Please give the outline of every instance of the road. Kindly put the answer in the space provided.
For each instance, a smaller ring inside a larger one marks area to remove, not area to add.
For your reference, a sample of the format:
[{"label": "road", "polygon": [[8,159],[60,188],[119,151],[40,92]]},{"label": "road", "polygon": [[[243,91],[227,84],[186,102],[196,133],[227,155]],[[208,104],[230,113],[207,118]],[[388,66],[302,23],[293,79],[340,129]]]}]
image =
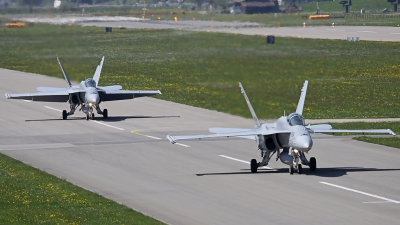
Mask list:
[{"label": "road", "polygon": [[[178,145],[172,145],[164,138],[168,134],[179,135],[208,133],[208,127],[233,127],[252,128],[254,124],[253,120],[152,98],[141,98],[128,101],[102,103],[102,108],[108,108],[110,119],[104,120],[86,121],[80,112],[66,120],[61,119],[61,110],[68,109],[68,104],[32,102],[19,100],[7,100],[4,96],[0,101],[1,109],[0,152],[118,202],[170,224],[268,224],[398,224],[400,204],[400,153],[398,149],[355,141],[349,138],[314,134],[314,147],[307,156],[316,156],[318,168],[316,172],[310,172],[308,168],[303,169],[304,174],[289,175],[287,165],[272,160],[268,166],[274,169],[263,169],[257,174],[250,173],[248,162],[253,158],[261,159],[255,142],[247,139],[229,138],[219,140],[183,141]],[[39,86],[67,87],[64,80],[39,75],[0,69],[0,92],[7,93],[32,92]],[[237,94],[241,95],[238,87]]]},{"label": "road", "polygon": [[132,17],[125,17],[117,16],[113,17],[107,16],[59,16],[51,17],[40,15],[0,15],[0,17],[5,17],[11,19],[24,21],[28,22],[39,23],[64,24],[69,23],[81,24],[83,26],[91,26],[114,27],[116,30],[118,27],[146,29],[177,29],[198,31],[219,32],[252,35],[266,35],[285,36],[303,38],[333,39],[346,40],[356,38],[362,41],[383,41],[400,42],[400,27],[362,26],[308,26],[306,23],[303,27],[303,21],[299,21],[298,27],[266,27],[261,24],[253,22],[230,22],[191,20],[174,21],[170,20],[150,20]]}]

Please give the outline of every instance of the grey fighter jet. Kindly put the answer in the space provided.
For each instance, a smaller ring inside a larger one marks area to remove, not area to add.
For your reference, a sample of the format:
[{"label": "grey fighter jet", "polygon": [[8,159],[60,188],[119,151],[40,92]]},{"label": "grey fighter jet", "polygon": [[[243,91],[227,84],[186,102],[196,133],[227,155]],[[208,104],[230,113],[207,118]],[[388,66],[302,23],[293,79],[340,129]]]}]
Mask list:
[{"label": "grey fighter jet", "polygon": [[104,60],[104,56],[96,69],[93,78],[89,78],[77,85],[73,86],[71,83],[65,70],[61,64],[58,58],[57,59],[65,79],[69,88],[42,87],[37,87],[38,93],[4,94],[9,99],[21,99],[34,101],[53,102],[68,102],[70,105],[70,111],[63,110],[62,117],[65,121],[69,115],[73,115],[76,109],[80,106],[79,110],[85,113],[87,120],[95,118],[94,109],[96,110],[98,114],[103,115],[104,119],[108,117],[108,113],[107,109],[101,110],[99,106],[101,102],[131,99],[159,94],[162,93],[158,90],[122,90],[122,86],[118,85],[100,87],[98,84]]},{"label": "grey fighter jet", "polygon": [[344,130],[332,129],[332,125],[326,124],[310,125],[306,126],[302,114],[307,89],[308,81],[305,81],[300,96],[296,111],[287,116],[283,116],[274,123],[260,123],[256,115],[241,83],[239,83],[240,88],[249,108],[256,125],[253,129],[227,128],[210,128],[209,131],[215,134],[187,136],[174,136],[168,135],[167,139],[173,144],[179,140],[190,139],[217,138],[218,137],[238,137],[250,139],[257,141],[259,149],[261,153],[262,161],[258,163],[255,158],[250,161],[251,172],[256,174],[258,167],[266,166],[274,154],[277,153],[276,160],[280,159],[282,163],[289,165],[289,171],[292,175],[295,171],[302,174],[302,165],[309,166],[311,171],[315,171],[317,167],[316,160],[313,156],[308,160],[305,155],[311,150],[313,143],[310,133],[337,133],[341,132],[350,133],[384,133],[397,135],[389,129],[352,130]]}]

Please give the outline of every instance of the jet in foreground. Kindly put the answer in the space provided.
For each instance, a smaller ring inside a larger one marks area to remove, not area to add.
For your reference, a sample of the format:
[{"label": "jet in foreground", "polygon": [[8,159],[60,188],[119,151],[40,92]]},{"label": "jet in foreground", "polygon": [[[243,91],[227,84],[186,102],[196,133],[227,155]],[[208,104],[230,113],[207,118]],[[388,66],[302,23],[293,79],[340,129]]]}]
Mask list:
[{"label": "jet in foreground", "polygon": [[93,78],[89,78],[75,86],[72,85],[65,71],[58,58],[57,59],[63,73],[65,79],[69,88],[42,87],[37,87],[38,93],[4,94],[9,99],[21,99],[34,101],[53,102],[68,102],[70,105],[70,111],[63,110],[62,117],[65,121],[69,115],[73,115],[76,109],[80,106],[79,110],[85,113],[87,120],[95,118],[94,109],[96,110],[98,114],[103,115],[104,119],[108,117],[108,113],[107,109],[101,110],[99,106],[101,102],[131,99],[139,97],[150,96],[162,93],[158,90],[122,90],[122,86],[118,85],[100,87],[98,84],[104,60],[104,57],[103,57],[94,74]]},{"label": "jet in foreground", "polygon": [[209,131],[215,134],[187,136],[172,136],[168,135],[167,139],[173,144],[179,140],[188,139],[197,139],[223,137],[238,137],[256,140],[258,144],[258,148],[261,152],[262,162],[257,162],[256,158],[250,161],[251,172],[256,174],[258,167],[267,166],[274,153],[277,153],[276,160],[280,159],[282,163],[289,165],[289,171],[292,175],[296,170],[300,175],[302,172],[302,164],[310,167],[311,172],[317,169],[316,159],[312,156],[309,161],[304,154],[311,150],[313,143],[310,133],[337,133],[341,132],[350,133],[387,133],[393,135],[396,134],[389,129],[351,130],[344,130],[332,129],[331,125],[327,124],[311,125],[305,126],[304,119],[302,115],[305,98],[307,89],[308,81],[305,81],[300,96],[296,111],[287,116],[283,116],[274,123],[260,123],[256,115],[241,83],[239,85],[249,108],[256,125],[254,129],[226,128],[210,128]]}]

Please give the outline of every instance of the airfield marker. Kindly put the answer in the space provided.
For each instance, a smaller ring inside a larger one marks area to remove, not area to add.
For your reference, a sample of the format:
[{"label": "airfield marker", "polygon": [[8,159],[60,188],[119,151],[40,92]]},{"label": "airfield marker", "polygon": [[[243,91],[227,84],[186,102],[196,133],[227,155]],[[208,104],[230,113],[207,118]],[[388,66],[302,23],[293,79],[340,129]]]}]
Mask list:
[{"label": "airfield marker", "polygon": [[322,184],[328,185],[334,187],[349,191],[365,195],[376,198],[390,202],[399,204],[400,202],[400,201],[398,201],[383,197],[376,195],[371,194],[364,192],[353,189],[352,189],[337,185],[325,182],[319,182]]}]

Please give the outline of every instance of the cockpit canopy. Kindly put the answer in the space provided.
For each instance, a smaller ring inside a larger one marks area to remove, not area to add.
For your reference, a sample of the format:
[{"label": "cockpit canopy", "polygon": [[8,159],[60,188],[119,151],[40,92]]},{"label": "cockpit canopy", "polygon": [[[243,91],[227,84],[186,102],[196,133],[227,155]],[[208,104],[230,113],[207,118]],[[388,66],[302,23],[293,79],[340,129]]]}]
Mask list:
[{"label": "cockpit canopy", "polygon": [[300,125],[304,125],[304,119],[301,114],[295,113],[290,114],[287,118],[288,120],[288,122],[291,126]]},{"label": "cockpit canopy", "polygon": [[88,87],[96,87],[96,82],[91,78],[89,78],[85,80],[85,86]]}]

